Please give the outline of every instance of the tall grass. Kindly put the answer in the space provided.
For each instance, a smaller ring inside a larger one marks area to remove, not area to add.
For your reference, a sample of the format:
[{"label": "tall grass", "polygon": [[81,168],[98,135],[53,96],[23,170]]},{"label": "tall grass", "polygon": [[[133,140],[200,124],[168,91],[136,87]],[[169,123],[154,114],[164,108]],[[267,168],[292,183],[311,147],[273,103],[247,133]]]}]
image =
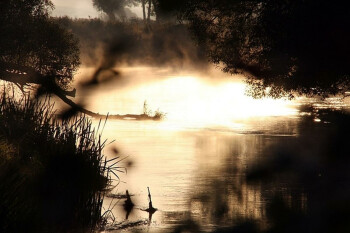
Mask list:
[{"label": "tall grass", "polygon": [[0,98],[0,226],[0,232],[81,232],[92,231],[102,222],[101,213],[102,201],[107,188],[111,181],[110,170],[102,153],[103,148],[105,144],[92,128],[90,120],[82,115],[68,121],[61,121],[54,118],[53,106],[46,100],[40,102],[31,100],[27,97],[17,100],[3,94]]},{"label": "tall grass", "polygon": [[154,112],[150,109],[148,104],[146,100],[145,99],[143,106],[143,112],[141,116],[141,117],[144,116],[144,118],[151,118],[155,120],[161,120],[165,118],[166,114],[160,111],[159,109]]}]

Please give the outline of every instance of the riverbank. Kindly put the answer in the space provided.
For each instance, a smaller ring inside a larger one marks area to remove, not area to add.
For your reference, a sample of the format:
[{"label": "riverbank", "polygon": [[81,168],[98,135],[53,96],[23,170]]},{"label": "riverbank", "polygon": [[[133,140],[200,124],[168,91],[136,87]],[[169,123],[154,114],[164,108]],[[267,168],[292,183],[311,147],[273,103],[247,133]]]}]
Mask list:
[{"label": "riverbank", "polygon": [[0,232],[82,232],[91,231],[104,222],[101,213],[103,198],[112,179],[109,167],[102,152],[104,143],[93,128],[89,119],[83,116],[78,116],[70,121],[60,121],[54,118],[52,108],[48,100],[40,102],[31,100],[27,97],[16,100],[4,94],[0,97],[1,106],[0,112]]}]

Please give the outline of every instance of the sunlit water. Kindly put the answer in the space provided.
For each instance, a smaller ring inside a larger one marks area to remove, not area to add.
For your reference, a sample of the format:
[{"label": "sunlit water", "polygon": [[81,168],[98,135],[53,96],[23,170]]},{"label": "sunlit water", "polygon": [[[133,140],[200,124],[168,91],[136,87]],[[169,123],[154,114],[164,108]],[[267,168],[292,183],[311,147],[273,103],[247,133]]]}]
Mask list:
[{"label": "sunlit water", "polygon": [[[123,194],[128,189],[136,206],[126,221],[122,206],[123,200],[107,198],[104,203],[107,210],[112,199],[112,206],[118,201],[113,211],[117,223],[126,223],[149,219],[148,213],[141,210],[148,208],[148,199],[147,186],[151,191],[153,204],[158,210],[152,217],[151,224],[136,227],[139,230],[151,232],[167,232],[190,218],[201,225],[201,230],[210,231],[219,226],[233,225],[238,217],[248,217],[262,221],[264,213],[263,207],[266,200],[263,200],[259,189],[246,186],[241,178],[250,162],[261,156],[261,152],[274,143],[281,143],[287,137],[295,137],[298,133],[298,124],[300,117],[298,110],[298,103],[289,101],[268,99],[256,100],[244,95],[245,87],[240,77],[225,77],[219,72],[209,72],[205,75],[188,72],[176,73],[172,71],[149,68],[122,69],[121,76],[115,81],[97,87],[93,90],[79,93],[77,98],[83,101],[86,107],[96,112],[114,114],[141,114],[145,100],[153,111],[158,109],[167,115],[162,121],[136,121],[108,120],[103,131],[103,137],[115,141],[106,147],[105,154],[113,158],[112,148],[117,148],[121,157],[125,159],[119,165],[127,168],[127,174],[118,173],[121,181],[112,192]],[[78,80],[89,76],[92,71],[87,69],[80,72]],[[133,231],[135,227],[126,230]]]}]

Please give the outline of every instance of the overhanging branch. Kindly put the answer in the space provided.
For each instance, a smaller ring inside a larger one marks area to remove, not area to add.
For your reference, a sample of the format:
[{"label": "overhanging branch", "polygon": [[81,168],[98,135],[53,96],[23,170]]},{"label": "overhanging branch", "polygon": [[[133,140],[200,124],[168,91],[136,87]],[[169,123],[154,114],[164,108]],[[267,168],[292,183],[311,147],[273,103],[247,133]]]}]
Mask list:
[{"label": "overhanging branch", "polygon": [[[16,84],[23,92],[23,86],[30,86],[31,84],[35,84],[40,85],[40,87],[44,93],[50,93],[54,94],[73,109],[75,113],[76,112],[81,112],[92,117],[97,118],[102,118],[107,117],[107,115],[96,113],[84,108],[67,97],[68,96],[75,97],[76,89],[69,91],[63,89],[56,84],[53,77],[45,77],[40,74],[33,69],[23,66],[16,66],[14,65],[5,70],[0,70],[0,79],[9,82]],[[155,116],[150,116],[146,114],[131,114],[121,115],[117,114],[115,115],[109,115],[108,117],[113,119],[117,119],[150,120],[159,120],[159,117]]]}]

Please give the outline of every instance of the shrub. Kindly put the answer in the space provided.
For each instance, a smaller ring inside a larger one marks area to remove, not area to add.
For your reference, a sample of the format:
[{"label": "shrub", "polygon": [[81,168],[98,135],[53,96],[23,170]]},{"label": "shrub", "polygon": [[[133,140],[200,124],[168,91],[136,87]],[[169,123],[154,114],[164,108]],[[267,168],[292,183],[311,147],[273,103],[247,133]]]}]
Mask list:
[{"label": "shrub", "polygon": [[0,226],[0,232],[73,232],[92,231],[101,221],[101,210],[103,198],[111,179],[107,162],[102,153],[104,143],[92,128],[90,120],[82,114],[69,121],[61,121],[54,118],[53,106],[47,99],[43,101],[33,101],[26,97],[16,100],[3,94],[0,98]]}]

